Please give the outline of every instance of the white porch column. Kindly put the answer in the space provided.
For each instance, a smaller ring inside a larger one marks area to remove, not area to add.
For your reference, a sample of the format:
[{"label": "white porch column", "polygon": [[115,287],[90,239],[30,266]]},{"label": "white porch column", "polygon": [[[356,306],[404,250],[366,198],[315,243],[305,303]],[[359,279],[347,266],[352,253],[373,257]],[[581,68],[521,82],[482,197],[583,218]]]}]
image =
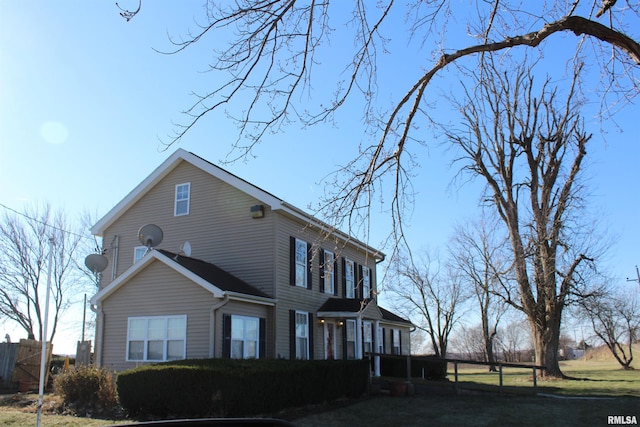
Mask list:
[{"label": "white porch column", "polygon": [[[374,320],[374,335],[375,339],[373,352],[378,354],[382,338],[379,333],[379,320]],[[380,366],[380,355],[376,354],[373,358],[374,364],[374,376],[378,377],[381,375]]]},{"label": "white porch column", "polygon": [[363,341],[362,324],[362,320],[360,316],[359,315],[356,319],[356,341],[355,358],[359,360],[363,358]]}]

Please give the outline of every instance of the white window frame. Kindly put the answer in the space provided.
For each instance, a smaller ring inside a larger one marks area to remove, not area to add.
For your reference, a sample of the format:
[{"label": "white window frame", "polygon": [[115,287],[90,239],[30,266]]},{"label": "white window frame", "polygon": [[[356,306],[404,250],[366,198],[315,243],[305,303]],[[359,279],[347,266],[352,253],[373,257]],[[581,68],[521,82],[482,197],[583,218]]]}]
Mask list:
[{"label": "white window frame", "polygon": [[[355,261],[345,258],[345,298],[355,298]],[[348,273],[351,272],[351,274]]]},{"label": "white window frame", "polygon": [[[158,362],[163,361],[185,359],[186,353],[187,315],[173,315],[169,316],[128,317],[127,326],[126,361],[145,362]],[[150,358],[149,353],[150,343],[157,343],[162,342],[162,357],[158,358]],[[161,337],[156,337],[150,336],[150,322],[157,323],[162,323]],[[178,335],[172,335],[169,326],[171,320],[182,321],[183,325],[182,331],[177,331]],[[169,347],[172,343],[180,345],[181,341],[181,357],[169,357]],[[142,354],[140,358],[132,357],[132,349],[131,347],[133,342],[142,343]],[[138,336],[131,336],[135,332],[132,327],[132,322],[144,323],[144,331]]]},{"label": "white window frame", "polygon": [[372,353],[373,351],[373,323],[369,321],[363,321],[363,354]]},{"label": "white window frame", "polygon": [[[345,323],[346,345],[347,345],[346,354],[346,358],[349,360],[355,360],[357,357],[357,351],[356,347],[357,343],[357,339],[356,320],[354,319],[347,319]],[[352,342],[352,350],[353,348],[352,354],[349,354],[350,346]]]},{"label": "white window frame", "polygon": [[[237,359],[246,359],[259,358],[260,352],[260,318],[256,317],[235,315],[231,315],[231,338],[230,357]],[[247,326],[249,322],[255,322],[255,338],[249,335],[250,330]],[[235,351],[236,349],[233,343],[241,343],[242,354],[237,354]],[[239,331],[234,327],[241,324],[241,331]],[[252,347],[254,350],[253,354],[249,354]]]},{"label": "white window frame", "polygon": [[371,271],[368,267],[364,266],[362,268],[363,278],[362,276],[363,294],[363,298],[370,298],[371,296]]},{"label": "white window frame", "polygon": [[324,282],[323,285],[324,293],[334,294],[335,290],[334,288],[335,280],[335,255],[333,252],[325,250],[324,252],[323,269],[323,278]]},{"label": "white window frame", "polygon": [[146,254],[148,252],[149,248],[145,246],[138,246],[134,247],[134,258],[133,262],[134,264],[141,260]]},{"label": "white window frame", "polygon": [[[175,195],[174,212],[174,216],[180,216],[189,215],[190,209],[190,181],[185,183],[177,184],[175,187]],[[181,207],[181,209],[178,208],[186,205],[186,209],[184,212]],[[185,198],[184,191],[185,186],[186,188],[186,196]]]},{"label": "white window frame", "polygon": [[310,358],[309,339],[309,312],[295,311],[295,339],[296,359],[307,360]]},{"label": "white window frame", "polygon": [[295,286],[307,288],[308,278],[308,246],[307,242],[296,238],[294,250],[295,250],[294,258],[295,262]]}]

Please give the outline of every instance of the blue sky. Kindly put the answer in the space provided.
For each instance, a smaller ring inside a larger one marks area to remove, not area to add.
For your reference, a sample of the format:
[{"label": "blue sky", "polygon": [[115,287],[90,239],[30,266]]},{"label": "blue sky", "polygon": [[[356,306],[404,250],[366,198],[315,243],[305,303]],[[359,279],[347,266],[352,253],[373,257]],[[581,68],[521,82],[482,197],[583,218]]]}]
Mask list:
[{"label": "blue sky", "polygon": [[[209,87],[220,77],[204,71],[211,55],[204,44],[180,55],[162,55],[151,49],[170,50],[167,35],[183,35],[202,14],[202,0],[144,2],[142,12],[129,23],[120,17],[114,1],[60,1],[0,0],[0,203],[21,211],[26,203],[49,202],[75,216],[86,210],[104,214],[178,147],[163,151],[160,142],[174,131],[173,122],[185,121],[180,112],[192,103],[191,91]],[[303,209],[316,201],[322,192],[319,182],[352,156],[360,142],[365,142],[361,105],[355,104],[336,115],[336,124],[303,129],[292,123],[283,134],[271,135],[257,149],[255,158],[223,166],[228,170]],[[591,191],[590,208],[608,225],[609,233],[618,236],[608,258],[608,269],[622,277],[635,275],[634,266],[639,263],[640,228],[638,224],[640,168],[640,148],[635,133],[638,108],[632,105],[616,117],[623,133],[604,123],[605,134],[598,133],[599,123],[594,122],[588,172]],[[473,216],[479,199],[478,185],[451,186],[455,171],[438,145],[415,151],[421,167],[414,183],[419,195],[411,222],[411,241],[415,247],[444,247],[454,225]],[[236,127],[222,114],[203,121],[180,142],[179,146],[211,161],[224,159],[237,137]],[[406,56],[400,61],[393,55],[379,71],[386,92],[377,97],[382,106],[399,94],[415,70]],[[79,309],[66,316],[67,327],[59,332],[55,351],[73,352],[80,335]],[[316,93],[331,89],[321,80],[314,83]],[[447,92],[452,83],[444,78],[435,81]],[[374,232],[369,243],[376,246],[384,236]],[[121,1],[123,7],[136,7],[137,1]],[[374,212],[376,223],[383,224],[381,214]],[[340,42],[330,48],[340,50]]]}]

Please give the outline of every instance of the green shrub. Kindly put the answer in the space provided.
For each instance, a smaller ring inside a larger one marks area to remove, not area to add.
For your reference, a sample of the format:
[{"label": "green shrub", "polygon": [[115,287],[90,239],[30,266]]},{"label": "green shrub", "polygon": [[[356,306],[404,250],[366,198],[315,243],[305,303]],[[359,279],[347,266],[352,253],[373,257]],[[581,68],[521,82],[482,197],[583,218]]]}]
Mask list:
[{"label": "green shrub", "polygon": [[54,384],[55,392],[63,398],[63,403],[79,415],[84,416],[88,414],[107,416],[111,415],[117,410],[118,406],[115,384],[112,373],[103,368],[99,368],[92,366],[79,366],[57,375],[54,380]]},{"label": "green shrub", "polygon": [[118,395],[121,404],[131,416],[146,418],[225,416],[238,417],[262,414],[272,414],[286,408],[333,400],[344,396],[357,397],[366,391],[369,368],[368,361],[301,361],[266,359],[255,360],[206,359],[174,362],[139,367],[120,373],[117,380]]}]

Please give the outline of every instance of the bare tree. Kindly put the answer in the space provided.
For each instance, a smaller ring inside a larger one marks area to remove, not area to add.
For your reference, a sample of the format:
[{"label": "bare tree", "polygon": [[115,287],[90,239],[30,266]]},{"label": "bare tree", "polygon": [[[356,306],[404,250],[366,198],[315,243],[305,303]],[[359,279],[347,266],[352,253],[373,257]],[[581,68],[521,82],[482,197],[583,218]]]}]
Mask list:
[{"label": "bare tree", "polygon": [[640,299],[637,291],[626,294],[610,295],[595,295],[582,301],[581,307],[584,314],[591,324],[595,335],[603,341],[618,363],[626,370],[632,369],[631,364],[633,360],[633,344],[637,341],[640,330]]},{"label": "bare tree", "polygon": [[496,211],[509,234],[510,250],[517,290],[515,295],[510,287],[504,286],[498,292],[506,303],[527,315],[534,338],[536,362],[545,366],[545,375],[562,376],[558,362],[560,328],[564,306],[583,292],[581,271],[594,260],[585,253],[595,253],[596,247],[588,240],[590,236],[580,232],[578,217],[582,207],[581,186],[578,180],[590,135],[584,131],[575,90],[579,67],[575,71],[573,82],[565,99],[560,99],[560,94],[547,78],[537,89],[531,68],[525,64],[513,64],[512,72],[502,72],[485,63],[486,74],[478,76],[477,87],[465,89],[466,101],[459,106],[465,129],[443,129],[450,142],[460,149],[462,169],[486,183],[486,200]]},{"label": "bare tree", "polygon": [[409,256],[398,256],[393,262],[392,270],[398,276],[398,282],[389,288],[397,298],[399,309],[415,322],[417,328],[425,333],[430,341],[435,355],[439,357],[446,357],[449,338],[454,327],[461,317],[460,308],[465,298],[462,292],[462,286],[455,276],[451,274],[443,274],[440,270],[441,266],[439,258],[435,260],[425,254],[417,263]]},{"label": "bare tree", "polygon": [[[507,307],[503,300],[495,295],[498,289],[509,287],[511,263],[508,256],[504,249],[508,243],[508,236],[500,232],[496,221],[484,216],[480,220],[473,221],[463,226],[457,226],[449,248],[452,266],[460,271],[459,275],[464,284],[471,289],[471,294],[474,295],[480,317],[480,328],[485,362],[495,362],[494,347],[494,341],[497,335],[500,321],[505,312]],[[495,365],[490,365],[490,371],[496,371]]]},{"label": "bare tree", "polygon": [[528,328],[527,321],[512,321],[504,325],[499,330],[496,340],[496,344],[499,349],[504,361],[509,362],[516,362],[531,361],[531,357],[526,357],[527,352],[531,347],[530,329]]},{"label": "bare tree", "polygon": [[0,221],[0,312],[3,321],[12,321],[25,330],[29,338],[38,340],[42,337],[48,276],[49,240],[53,240],[52,253],[50,308],[52,319],[48,324],[48,340],[52,341],[55,335],[60,317],[69,304],[69,299],[77,289],[80,282],[75,267],[75,258],[81,235],[67,232],[71,228],[63,212],[53,213],[49,205],[39,208],[29,208],[22,214],[15,212],[5,212]]},{"label": "bare tree", "polygon": [[[444,0],[399,2],[394,0],[341,2],[326,0],[241,0],[232,3],[207,0],[198,28],[182,37],[172,37],[173,47],[165,53],[178,54],[197,44],[209,44],[214,58],[208,65],[223,81],[196,95],[194,102],[184,110],[186,119],[169,138],[167,145],[175,143],[206,117],[219,112],[238,123],[238,139],[231,149],[230,160],[251,155],[253,148],[269,134],[280,132],[292,122],[307,126],[333,121],[336,112],[349,103],[361,104],[365,139],[355,157],[347,161],[327,183],[328,195],[317,209],[341,228],[360,227],[367,220],[374,197],[390,205],[391,237],[403,244],[405,214],[414,197],[410,181],[415,160],[411,148],[430,139],[422,130],[429,119],[429,105],[437,100],[437,92],[430,90],[434,77],[446,69],[454,71],[463,60],[518,50],[542,56],[549,51],[565,54],[568,63],[578,56],[601,68],[604,79],[592,88],[605,116],[631,102],[639,92],[640,46],[638,36],[640,4],[628,2],[613,7],[614,2],[598,0],[555,0],[547,2],[512,3],[496,0],[455,3]],[[396,64],[391,39],[405,33],[409,44],[415,47],[415,73],[406,81],[404,93],[392,95],[389,106],[379,104],[378,93],[384,93],[385,82],[377,79],[383,61]],[[129,21],[142,10],[140,0],[120,9],[122,16]],[[314,90],[315,81],[328,80],[329,89]],[[341,49],[329,48],[336,40]],[[330,55],[331,65],[322,67]]]}]

